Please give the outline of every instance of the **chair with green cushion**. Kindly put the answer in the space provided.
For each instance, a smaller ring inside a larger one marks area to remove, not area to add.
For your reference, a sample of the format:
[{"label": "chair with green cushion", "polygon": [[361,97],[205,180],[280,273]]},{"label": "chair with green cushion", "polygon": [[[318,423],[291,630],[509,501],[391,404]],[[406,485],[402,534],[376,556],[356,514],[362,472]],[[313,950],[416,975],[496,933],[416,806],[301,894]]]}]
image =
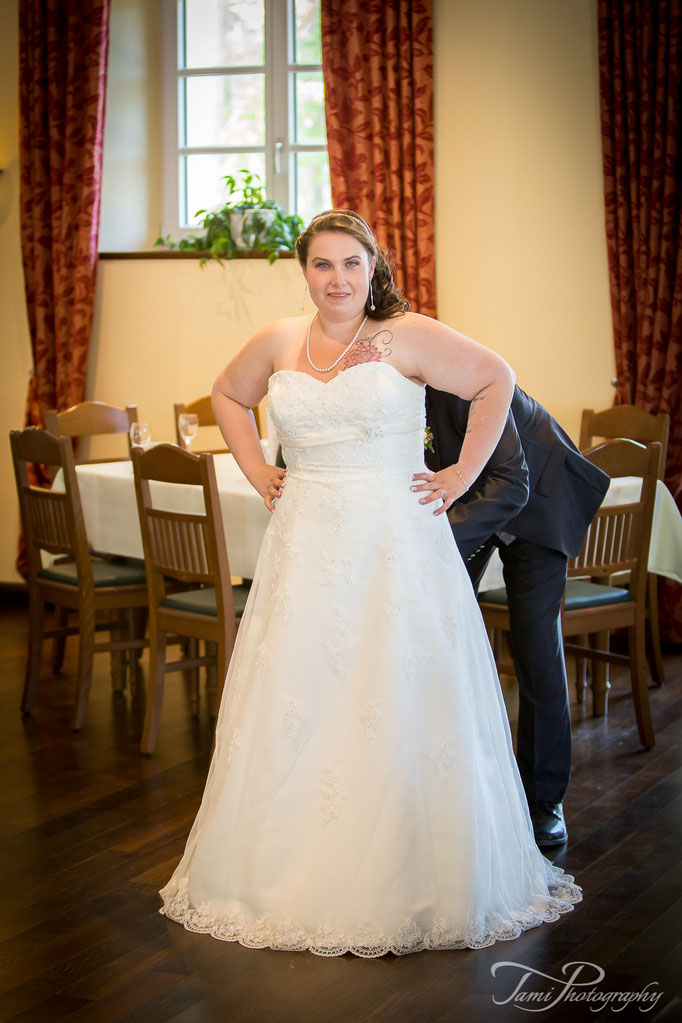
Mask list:
[{"label": "chair with green cushion", "polygon": [[[159,444],[146,451],[136,447],[131,452],[149,592],[150,667],[147,706],[141,749],[144,754],[155,750],[160,724],[165,675],[169,672],[182,671],[213,663],[217,671],[219,701],[236,636],[236,629],[248,596],[248,585],[231,585],[229,564],[212,454],[206,453],[197,455],[170,444]],[[164,510],[162,500],[152,498],[154,481],[185,487],[190,485],[203,487],[204,513],[191,513]],[[165,651],[170,637],[180,637],[206,642],[206,657],[189,656],[168,663]],[[217,656],[210,656],[211,643],[217,651]]]},{"label": "chair with green cushion", "polygon": [[[146,576],[142,566],[99,559],[90,553],[83,517],[71,443],[67,437],[59,438],[44,430],[29,428],[22,431],[11,431],[10,440],[28,563],[29,617],[29,650],[21,711],[27,714],[33,711],[41,667],[43,639],[78,634],[79,638],[76,694],[71,724],[76,731],[83,726],[91,684],[94,652],[139,649],[146,644],[143,639],[122,639],[128,632],[127,611],[147,606]],[[64,490],[59,492],[32,485],[29,474],[31,465],[43,465],[63,472]],[[45,610],[47,604],[55,606],[57,623],[54,629],[44,630]],[[109,640],[95,643],[95,631],[109,631]],[[69,612],[78,612],[78,625],[69,627],[67,623]],[[53,556],[53,562],[43,565],[43,552]]]},{"label": "chair with green cushion", "polygon": [[[633,699],[640,741],[645,748],[653,747],[655,741],[649,706],[646,657],[647,566],[657,482],[661,456],[661,443],[655,442],[645,445],[618,438],[584,452],[586,457],[613,478],[635,476],[643,478],[639,500],[625,504],[600,507],[591,524],[579,555],[568,562],[568,577],[562,612],[562,632],[564,637],[589,636],[592,640],[590,646],[569,642],[564,643],[566,652],[592,660],[594,678],[596,661],[629,666]],[[479,603],[487,627],[491,629],[510,630],[505,588],[480,592]],[[625,655],[599,648],[599,638],[620,627],[628,630],[629,655]],[[626,586],[607,585],[610,577],[625,575]],[[595,713],[602,695],[605,713],[606,692],[593,694]]]},{"label": "chair with green cushion", "polygon": [[[594,446],[597,439],[625,438],[641,443],[660,442],[663,450],[659,470],[659,479],[664,480],[671,417],[666,413],[653,414],[638,406],[622,404],[597,412],[586,408],[582,413],[579,448],[583,451]],[[655,682],[659,685],[664,684],[664,671],[660,635],[658,604],[658,594],[659,576],[649,572],[647,602],[647,633],[650,668]]]},{"label": "chair with green cushion", "polygon": [[[72,438],[76,465],[127,460],[130,456],[130,426],[138,421],[137,407],[131,404],[123,408],[105,402],[88,400],[61,411],[54,409],[45,411],[45,428],[55,436]],[[126,668],[130,670],[132,677],[136,677],[139,669],[137,659],[119,652],[112,660],[112,683],[114,690],[125,690]],[[63,633],[55,642],[53,653],[53,670],[58,671],[62,664],[65,650],[65,637]],[[145,616],[130,614],[129,629],[144,633]],[[59,618],[60,627],[67,626],[68,612],[64,609]],[[99,457],[93,458],[93,437],[99,448]],[[104,457],[103,451],[114,451],[118,449],[121,454]],[[115,435],[124,435],[124,438],[109,441]]]}]

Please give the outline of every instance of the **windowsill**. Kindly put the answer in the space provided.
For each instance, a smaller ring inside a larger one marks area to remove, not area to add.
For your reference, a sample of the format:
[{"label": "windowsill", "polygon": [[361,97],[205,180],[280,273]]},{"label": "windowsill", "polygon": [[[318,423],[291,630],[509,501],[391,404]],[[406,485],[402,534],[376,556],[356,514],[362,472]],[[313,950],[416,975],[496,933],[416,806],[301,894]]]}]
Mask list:
[{"label": "windowsill", "polygon": [[[119,252],[99,252],[97,257],[101,260],[172,259],[212,259],[209,251],[193,250],[171,250],[160,248],[156,249],[130,252],[123,251]],[[260,251],[242,251],[231,258],[239,260],[250,259],[268,259],[268,253]],[[296,257],[293,250],[279,253],[278,259],[292,259]],[[230,261],[225,258],[225,262]]]}]

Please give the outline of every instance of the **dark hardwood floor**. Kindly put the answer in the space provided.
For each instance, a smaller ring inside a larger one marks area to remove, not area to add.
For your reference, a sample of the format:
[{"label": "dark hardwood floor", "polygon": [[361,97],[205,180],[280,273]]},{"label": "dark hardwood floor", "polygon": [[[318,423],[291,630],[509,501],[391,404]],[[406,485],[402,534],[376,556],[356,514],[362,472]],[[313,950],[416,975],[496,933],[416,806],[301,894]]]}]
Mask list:
[{"label": "dark hardwood floor", "polygon": [[[143,1023],[217,1021],[284,1023],[496,1023],[533,1018],[559,1023],[576,1020],[682,1020],[682,650],[666,652],[667,685],[650,692],[658,745],[647,753],[639,748],[626,675],[615,673],[608,718],[592,719],[588,708],[574,707],[574,774],[565,804],[570,843],[551,858],[574,873],[584,889],[584,902],[557,922],[526,932],[521,938],[478,951],[431,952],[372,960],[247,949],[188,932],[158,914],[158,893],[179,858],[202,793],[212,738],[204,702],[198,722],[190,719],[189,702],[180,676],[170,676],[157,755],[148,760],[137,752],[143,708],[140,700],[110,691],[107,656],[99,654],[86,727],[80,735],[69,731],[69,718],[75,659],[68,651],[63,674],[52,680],[45,673],[34,718],[23,718],[18,710],[25,660],[26,608],[20,596],[6,595],[0,599],[1,818],[4,825],[1,855],[0,1020],[37,1022],[59,1020]],[[571,994],[584,1000],[557,1000],[563,981],[582,968]],[[543,996],[545,1001],[507,1001],[520,982],[519,994]],[[511,718],[515,717],[514,687],[503,685]]]}]

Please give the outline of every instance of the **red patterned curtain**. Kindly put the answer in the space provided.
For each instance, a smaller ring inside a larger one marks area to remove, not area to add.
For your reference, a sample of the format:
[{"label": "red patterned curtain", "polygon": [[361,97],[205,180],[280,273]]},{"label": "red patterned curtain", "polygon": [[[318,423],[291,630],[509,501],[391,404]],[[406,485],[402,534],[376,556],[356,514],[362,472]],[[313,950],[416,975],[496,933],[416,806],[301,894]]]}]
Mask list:
[{"label": "red patterned curtain", "polygon": [[[653,413],[668,412],[671,418],[671,431],[665,480],[682,508],[682,120],[682,0],[598,0],[602,135],[607,237],[617,371],[617,403],[634,403]],[[673,583],[665,585],[661,611],[665,639],[682,642],[682,589]]]},{"label": "red patterned curtain", "polygon": [[45,408],[63,409],[83,399],[96,281],[110,0],[21,0],[19,75],[20,112],[21,236],[26,296],[34,365],[28,396],[26,424],[42,425]]},{"label": "red patterned curtain", "polygon": [[396,279],[415,311],[435,316],[433,58],[431,0],[321,0],[322,46],[327,132],[333,203],[337,207],[351,208],[364,217],[375,230],[380,243],[396,256]]}]

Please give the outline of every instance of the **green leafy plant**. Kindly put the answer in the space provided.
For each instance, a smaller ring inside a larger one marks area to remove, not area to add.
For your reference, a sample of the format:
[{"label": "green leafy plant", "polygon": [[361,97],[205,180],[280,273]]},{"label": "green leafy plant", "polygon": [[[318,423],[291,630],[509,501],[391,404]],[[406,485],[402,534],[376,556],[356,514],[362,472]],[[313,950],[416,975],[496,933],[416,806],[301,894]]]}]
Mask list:
[{"label": "green leafy plant", "polygon": [[213,210],[198,210],[194,217],[202,217],[201,226],[203,233],[190,236],[175,242],[169,236],[157,238],[155,246],[206,252],[210,255],[201,260],[201,267],[211,258],[219,261],[229,259],[246,250],[267,252],[269,262],[273,263],[281,252],[293,250],[298,236],[303,229],[303,221],[297,214],[289,214],[273,200],[267,200],[260,176],[242,168],[239,179],[231,175],[224,176],[228,200]]}]

